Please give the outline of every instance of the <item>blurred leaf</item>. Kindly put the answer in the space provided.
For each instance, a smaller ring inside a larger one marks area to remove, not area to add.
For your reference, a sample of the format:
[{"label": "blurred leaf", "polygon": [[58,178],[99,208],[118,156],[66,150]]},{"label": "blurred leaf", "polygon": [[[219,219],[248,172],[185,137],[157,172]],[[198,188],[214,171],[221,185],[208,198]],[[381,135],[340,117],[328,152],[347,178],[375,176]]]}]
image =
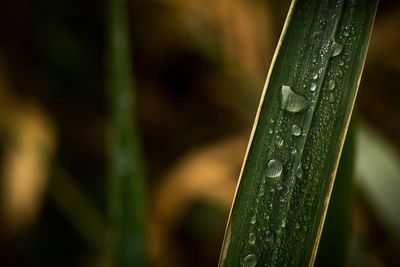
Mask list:
[{"label": "blurred leaf", "polygon": [[132,72],[130,64],[130,50],[127,24],[127,2],[119,0],[110,0],[109,4],[110,16],[110,25],[109,80],[111,118],[109,142],[110,147],[110,174],[108,202],[109,206],[109,214],[111,222],[111,253],[116,266],[145,266],[147,261],[146,249],[145,204],[145,193],[142,160],[140,153],[139,144],[133,111],[133,102],[131,92],[133,84],[131,78]]},{"label": "blurred leaf", "polygon": [[386,224],[391,228],[392,232],[400,239],[400,215],[399,211],[400,195],[400,159],[398,153],[390,143],[382,136],[363,123],[357,136],[358,143],[356,152],[357,164],[356,174],[358,179],[357,181],[359,185],[365,193],[369,203]]},{"label": "blurred leaf", "polygon": [[226,233],[219,266],[254,266],[258,265],[277,266],[312,266],[314,261],[341,151],[346,134],[364,62],[377,5],[377,0],[339,1],[297,0],[292,3],[266,84],[257,115]]}]

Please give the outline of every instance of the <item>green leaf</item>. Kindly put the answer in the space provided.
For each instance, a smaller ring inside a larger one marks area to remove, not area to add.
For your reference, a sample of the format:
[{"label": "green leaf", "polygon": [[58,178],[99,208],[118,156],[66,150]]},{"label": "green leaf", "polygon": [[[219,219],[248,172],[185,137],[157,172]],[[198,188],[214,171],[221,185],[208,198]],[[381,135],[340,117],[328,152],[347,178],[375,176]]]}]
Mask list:
[{"label": "green leaf", "polygon": [[110,154],[108,197],[109,218],[111,223],[110,252],[114,266],[145,266],[147,261],[146,250],[145,203],[145,190],[142,160],[134,115],[133,101],[131,92],[133,88],[129,39],[128,35],[127,2],[122,0],[110,0],[109,4],[110,16],[110,27],[109,72],[109,95],[111,113],[110,120],[109,150]]},{"label": "green leaf", "polygon": [[226,232],[219,265],[226,266],[312,266],[314,261],[342,147],[344,142],[365,58],[378,0],[355,0],[351,1],[329,0],[293,0],[273,61],[262,97],[241,174],[239,183]]},{"label": "green leaf", "polygon": [[358,185],[364,194],[367,204],[371,206],[372,210],[394,237],[400,238],[400,216],[399,209],[400,197],[399,193],[400,189],[400,157],[394,143],[392,143],[380,132],[375,130],[365,123],[361,123],[360,131],[358,131],[357,140],[358,143],[356,152],[357,166],[356,172]]}]

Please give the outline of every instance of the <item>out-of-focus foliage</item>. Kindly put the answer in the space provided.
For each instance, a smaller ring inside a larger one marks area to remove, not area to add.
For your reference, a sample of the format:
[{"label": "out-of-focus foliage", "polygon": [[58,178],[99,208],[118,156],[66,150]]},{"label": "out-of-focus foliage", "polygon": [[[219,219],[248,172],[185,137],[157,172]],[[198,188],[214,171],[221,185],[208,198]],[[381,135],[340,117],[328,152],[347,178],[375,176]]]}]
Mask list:
[{"label": "out-of-focus foliage", "polygon": [[148,263],[147,243],[146,210],[146,195],[144,169],[144,164],[141,152],[141,147],[135,115],[136,111],[133,98],[135,89],[130,56],[129,25],[128,21],[127,2],[118,0],[109,0],[109,48],[107,57],[108,69],[108,83],[110,110],[109,135],[107,140],[109,159],[109,181],[107,185],[107,202],[108,202],[110,238],[107,251],[110,255],[111,266],[126,267],[137,265],[145,267]]}]

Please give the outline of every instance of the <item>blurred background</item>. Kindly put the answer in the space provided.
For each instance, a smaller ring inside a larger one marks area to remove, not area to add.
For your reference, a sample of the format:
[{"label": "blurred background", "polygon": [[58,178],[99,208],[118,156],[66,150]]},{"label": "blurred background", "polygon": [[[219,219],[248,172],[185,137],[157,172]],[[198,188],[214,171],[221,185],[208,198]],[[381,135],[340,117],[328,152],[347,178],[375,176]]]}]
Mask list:
[{"label": "blurred background", "polygon": [[[135,107],[132,115],[136,118],[146,170],[148,246],[151,266],[216,266],[231,202],[264,82],[289,7],[290,1],[244,0],[129,0],[129,32]],[[106,224],[106,204],[108,153],[106,142],[110,106],[107,88],[108,6],[106,1],[50,0],[4,0],[0,9],[0,224],[0,266],[109,266],[100,245]],[[381,0],[356,105],[357,126],[356,133],[356,178],[347,266],[400,266],[400,117],[400,2]]]}]

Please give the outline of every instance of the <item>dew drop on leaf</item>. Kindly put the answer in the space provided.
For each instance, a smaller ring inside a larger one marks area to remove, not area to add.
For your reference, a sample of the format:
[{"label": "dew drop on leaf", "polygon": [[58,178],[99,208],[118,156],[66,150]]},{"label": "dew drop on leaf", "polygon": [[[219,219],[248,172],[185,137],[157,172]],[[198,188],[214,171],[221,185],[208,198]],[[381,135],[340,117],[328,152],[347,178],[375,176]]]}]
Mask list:
[{"label": "dew drop on leaf", "polygon": [[291,131],[292,135],[296,136],[300,136],[302,131],[300,127],[294,124],[292,127]]},{"label": "dew drop on leaf", "polygon": [[253,215],[250,221],[251,224],[255,224],[257,220],[257,216],[255,215]]},{"label": "dew drop on leaf", "polygon": [[303,175],[303,170],[301,164],[299,164],[295,171],[295,175],[299,178],[301,178]]},{"label": "dew drop on leaf", "polygon": [[261,197],[265,195],[265,186],[263,183],[260,188],[259,196]]},{"label": "dew drop on leaf", "polygon": [[334,41],[332,44],[331,49],[331,55],[332,57],[336,57],[336,56],[340,55],[343,49],[343,45]]},{"label": "dew drop on leaf", "polygon": [[273,159],[268,162],[267,167],[266,173],[267,177],[273,178],[278,177],[281,175],[283,168],[283,166],[281,162],[277,160]]},{"label": "dew drop on leaf", "polygon": [[254,254],[248,254],[248,255],[244,257],[241,261],[241,263],[240,263],[242,267],[255,267],[257,264],[258,259],[256,255]]},{"label": "dew drop on leaf", "polygon": [[330,93],[329,98],[329,100],[331,103],[335,101],[335,95],[332,93]]},{"label": "dew drop on leaf", "polygon": [[283,186],[279,183],[277,186],[277,188],[279,191],[283,189]]},{"label": "dew drop on leaf", "polygon": [[281,99],[281,108],[286,111],[289,112],[295,113],[300,112],[306,109],[308,105],[308,101],[303,97],[293,92],[289,86],[283,85],[281,89],[282,98]]},{"label": "dew drop on leaf", "polygon": [[256,240],[256,235],[254,233],[250,233],[249,236],[249,241],[248,239],[249,244],[254,245]]},{"label": "dew drop on leaf", "polygon": [[330,80],[328,83],[328,88],[329,90],[333,90],[335,87],[335,81],[334,80]]},{"label": "dew drop on leaf", "polygon": [[284,142],[283,138],[282,137],[278,135],[276,138],[276,145],[277,143],[278,147],[282,147],[282,146]]},{"label": "dew drop on leaf", "polygon": [[270,193],[274,193],[275,191],[275,189],[271,187],[269,191]]},{"label": "dew drop on leaf", "polygon": [[312,91],[315,91],[317,87],[316,83],[313,82],[310,87],[311,92]]}]

